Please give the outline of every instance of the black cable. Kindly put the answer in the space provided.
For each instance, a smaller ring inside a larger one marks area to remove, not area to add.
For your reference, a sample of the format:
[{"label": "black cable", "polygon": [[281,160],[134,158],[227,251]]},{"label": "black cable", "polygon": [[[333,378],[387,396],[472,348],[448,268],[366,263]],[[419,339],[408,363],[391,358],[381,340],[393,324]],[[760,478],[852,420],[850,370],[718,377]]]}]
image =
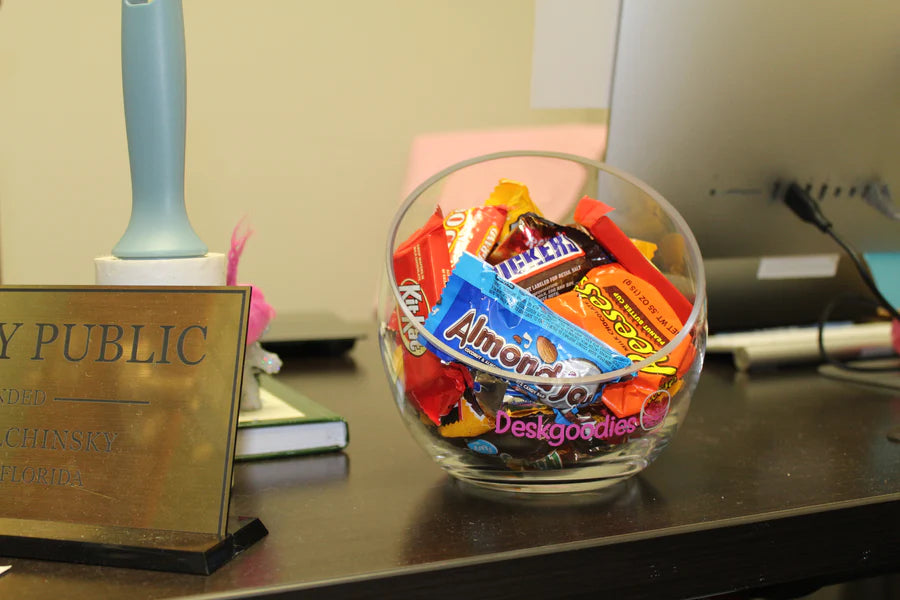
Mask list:
[{"label": "black cable", "polygon": [[893,319],[900,320],[900,314],[883,295],[878,288],[870,270],[856,250],[851,247],[830,228],[825,233],[829,235],[833,240],[841,246],[851,259],[860,275],[866,285],[877,299],[879,304],[890,314]]},{"label": "black cable", "polygon": [[[822,212],[818,203],[810,194],[796,183],[790,183],[785,195],[785,204],[802,220],[812,224],[835,241],[850,258],[863,281],[876,298],[863,300],[869,304],[882,307],[896,320],[900,321],[900,313],[881,293],[863,257],[849,244],[834,232],[832,224]],[[830,356],[824,346],[824,327],[835,307],[842,299],[847,300],[849,296],[843,295],[828,303],[823,311],[818,322],[818,344],[821,357],[826,362],[840,368],[857,371],[895,371],[898,367],[861,367],[846,364]],[[858,302],[860,297],[853,297]]]}]

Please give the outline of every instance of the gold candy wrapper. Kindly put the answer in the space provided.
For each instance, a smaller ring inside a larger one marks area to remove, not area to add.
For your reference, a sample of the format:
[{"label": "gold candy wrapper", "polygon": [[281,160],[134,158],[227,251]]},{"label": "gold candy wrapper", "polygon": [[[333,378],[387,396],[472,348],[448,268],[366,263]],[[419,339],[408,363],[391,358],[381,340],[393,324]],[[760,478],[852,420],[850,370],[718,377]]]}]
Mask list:
[{"label": "gold candy wrapper", "polygon": [[445,437],[474,437],[486,433],[494,428],[494,419],[480,410],[480,406],[476,409],[466,398],[461,398],[458,406],[459,416],[457,421],[440,426],[439,429],[440,434]]},{"label": "gold candy wrapper", "polygon": [[502,179],[485,202],[485,206],[501,206],[506,207],[507,211],[506,221],[501,231],[497,244],[501,243],[510,233],[512,225],[521,215],[530,212],[542,217],[542,214],[531,198],[527,187],[522,183],[507,179]]},{"label": "gold candy wrapper", "polygon": [[657,244],[633,238],[630,238],[631,241],[639,251],[648,261],[652,261],[658,248]]}]

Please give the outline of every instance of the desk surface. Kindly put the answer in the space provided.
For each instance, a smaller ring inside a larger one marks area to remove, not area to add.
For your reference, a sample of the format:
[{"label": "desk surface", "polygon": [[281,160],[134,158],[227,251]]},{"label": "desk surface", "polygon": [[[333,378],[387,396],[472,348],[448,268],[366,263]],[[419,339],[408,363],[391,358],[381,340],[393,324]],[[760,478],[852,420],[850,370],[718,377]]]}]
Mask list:
[{"label": "desk surface", "polygon": [[661,597],[693,596],[813,579],[829,582],[898,569],[900,562],[900,444],[889,442],[885,433],[900,422],[900,394],[823,379],[810,368],[738,376],[726,362],[707,362],[686,421],[670,447],[645,472],[606,493],[564,498],[533,498],[475,492],[452,481],[411,440],[393,406],[374,339],[368,339],[340,359],[288,359],[280,378],[348,417],[352,439],[346,453],[236,465],[232,514],[259,516],[271,534],[212,575],[199,576],[16,559],[1,560],[14,568],[0,579],[0,597],[22,599],[51,597],[136,600],[177,597],[228,598],[250,596],[289,597],[302,589],[302,598],[411,597],[450,598],[566,595]]}]

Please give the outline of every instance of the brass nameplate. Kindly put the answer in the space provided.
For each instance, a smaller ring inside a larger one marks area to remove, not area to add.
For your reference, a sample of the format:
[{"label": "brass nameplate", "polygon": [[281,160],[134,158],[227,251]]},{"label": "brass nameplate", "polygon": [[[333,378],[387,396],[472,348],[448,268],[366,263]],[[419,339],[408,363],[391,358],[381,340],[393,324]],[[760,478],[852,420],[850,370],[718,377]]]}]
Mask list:
[{"label": "brass nameplate", "polygon": [[192,532],[220,536],[225,535],[250,294],[245,287],[49,287],[1,286],[0,291],[0,519],[10,522],[46,521],[95,526]]}]

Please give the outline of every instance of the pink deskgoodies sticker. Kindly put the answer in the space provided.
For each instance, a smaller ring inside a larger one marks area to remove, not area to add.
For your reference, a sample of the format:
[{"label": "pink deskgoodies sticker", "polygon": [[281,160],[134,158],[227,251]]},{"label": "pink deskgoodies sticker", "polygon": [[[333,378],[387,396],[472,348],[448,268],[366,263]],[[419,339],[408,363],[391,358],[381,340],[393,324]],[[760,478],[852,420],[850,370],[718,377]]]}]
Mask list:
[{"label": "pink deskgoodies sticker", "polygon": [[635,416],[619,419],[611,415],[603,421],[599,422],[592,421],[584,423],[563,423],[555,421],[552,417],[546,418],[541,414],[535,419],[518,419],[501,410],[497,412],[494,433],[501,434],[507,433],[515,437],[541,440],[545,440],[550,446],[557,447],[566,441],[600,439],[624,435],[635,432],[639,425],[639,419]]},{"label": "pink deskgoodies sticker", "polygon": [[645,398],[640,413],[640,424],[642,429],[649,431],[656,429],[663,423],[669,411],[671,396],[667,390],[657,390]]}]

